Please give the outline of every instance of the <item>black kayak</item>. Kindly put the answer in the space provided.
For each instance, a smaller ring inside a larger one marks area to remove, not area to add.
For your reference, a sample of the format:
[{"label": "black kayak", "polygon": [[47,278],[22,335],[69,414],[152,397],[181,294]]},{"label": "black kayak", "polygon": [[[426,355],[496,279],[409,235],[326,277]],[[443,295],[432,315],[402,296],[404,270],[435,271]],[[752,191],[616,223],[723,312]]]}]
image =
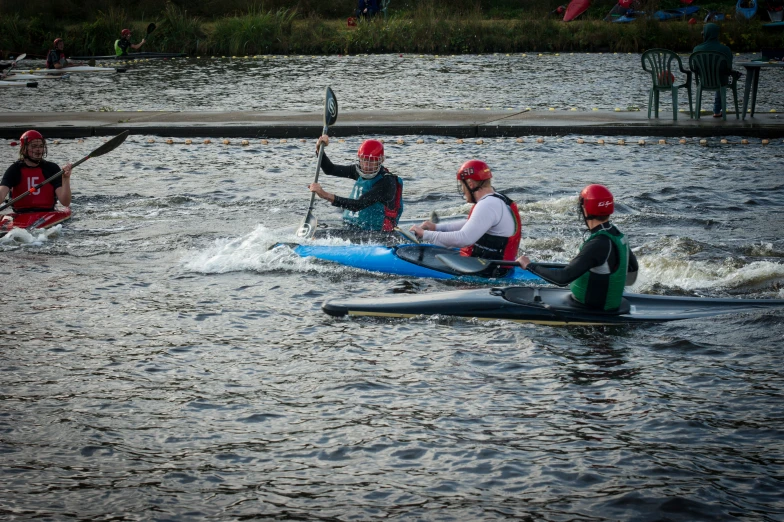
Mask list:
[{"label": "black kayak", "polygon": [[164,58],[170,58],[185,57],[186,53],[169,53],[147,52],[139,52],[137,53],[133,53],[121,56],[113,55],[89,56],[70,56],[69,59],[78,60],[122,60]]},{"label": "black kayak", "polygon": [[737,314],[784,307],[784,299],[755,300],[750,299],[676,297],[639,294],[625,294],[622,306],[618,311],[606,312],[586,307],[572,299],[570,290],[563,288],[541,287],[514,287],[453,291],[414,295],[400,295],[389,297],[328,300],[321,306],[324,312],[332,316],[360,316],[406,318],[422,315],[440,315],[491,320],[502,319],[520,322],[553,325],[605,325],[662,322],[707,317],[723,314]]}]

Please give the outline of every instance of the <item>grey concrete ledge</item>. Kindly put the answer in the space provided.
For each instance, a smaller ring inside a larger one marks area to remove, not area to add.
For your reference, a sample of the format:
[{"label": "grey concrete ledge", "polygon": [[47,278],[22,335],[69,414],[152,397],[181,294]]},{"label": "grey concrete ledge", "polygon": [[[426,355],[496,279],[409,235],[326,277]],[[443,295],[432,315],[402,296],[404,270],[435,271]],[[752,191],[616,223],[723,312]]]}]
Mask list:
[{"label": "grey concrete ledge", "polygon": [[[774,139],[784,137],[784,114],[772,113],[756,114],[743,120],[730,113],[726,121],[708,114],[699,119],[690,119],[686,113],[679,113],[677,121],[673,121],[671,112],[660,112],[660,118],[647,119],[647,111],[622,112],[582,111],[485,111],[481,110],[449,111],[412,110],[408,111],[359,111],[340,113],[336,124],[330,128],[330,135],[341,137],[360,135],[431,135],[461,138],[571,135],[687,137],[736,136]],[[227,138],[316,138],[322,130],[322,114],[290,111],[240,112],[189,112],[161,111],[157,112],[17,112],[0,114],[0,138],[16,139],[26,130],[34,128],[50,138],[72,138],[113,135],[128,129],[132,134],[188,138],[202,137]]]}]

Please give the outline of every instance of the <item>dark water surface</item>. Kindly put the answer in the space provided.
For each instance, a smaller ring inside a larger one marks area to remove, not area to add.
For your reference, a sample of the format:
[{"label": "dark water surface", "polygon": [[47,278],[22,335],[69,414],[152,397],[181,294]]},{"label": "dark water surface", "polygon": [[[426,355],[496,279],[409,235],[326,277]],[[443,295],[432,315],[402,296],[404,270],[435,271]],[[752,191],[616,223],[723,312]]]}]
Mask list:
[{"label": "dark water surface", "polygon": [[[275,242],[294,239],[277,229],[298,223],[305,214],[315,162],[313,141],[241,145],[147,143],[148,137],[132,135],[121,148],[74,169],[73,220],[47,233],[14,232],[0,240],[3,285],[0,295],[0,519],[174,520],[269,518],[340,520],[781,520],[784,434],[784,310],[639,327],[567,328],[423,317],[410,320],[334,320],[319,310],[326,298],[454,289],[457,284],[374,275],[298,258],[286,248],[268,249]],[[574,211],[576,191],[589,182],[604,181],[617,194],[617,224],[629,235],[643,267],[634,291],[675,295],[784,298],[782,144],[698,143],[637,146],[577,144],[574,137],[457,143],[454,139],[402,136],[403,144],[387,139],[388,167],[405,177],[406,217],[465,213],[453,180],[457,166],[470,156],[489,159],[498,188],[519,202],[524,224],[523,250],[538,259],[568,260],[583,239]],[[102,140],[52,142],[49,158],[60,163],[84,156]],[[352,159],[361,137],[331,143],[329,155],[338,164]],[[347,195],[350,183],[324,176],[326,189]],[[9,165],[17,149],[0,140],[0,161]],[[337,214],[322,202],[315,211],[323,220]]]},{"label": "dark water surface", "polygon": [[[639,54],[527,54],[513,54],[441,56],[404,54],[337,56],[306,56],[206,57],[131,63],[124,74],[75,74],[63,81],[41,80],[37,89],[0,89],[0,109],[8,111],[138,111],[172,110],[193,111],[282,110],[323,111],[323,89],[330,84],[337,94],[342,110],[398,110],[411,109],[434,110],[486,109],[501,110],[615,110],[647,110],[650,75],[642,70]],[[784,77],[784,68],[762,70],[757,101],[757,112],[784,111],[780,92]],[[19,63],[25,68],[42,67],[45,62],[26,60]],[[687,94],[681,90],[679,105],[681,110],[688,110]],[[661,110],[671,112],[671,100],[662,95]],[[703,101],[703,109],[711,110],[713,97],[709,93]],[[757,55],[743,54],[735,57],[736,62],[752,59]],[[681,57],[688,66],[688,54]]]}]

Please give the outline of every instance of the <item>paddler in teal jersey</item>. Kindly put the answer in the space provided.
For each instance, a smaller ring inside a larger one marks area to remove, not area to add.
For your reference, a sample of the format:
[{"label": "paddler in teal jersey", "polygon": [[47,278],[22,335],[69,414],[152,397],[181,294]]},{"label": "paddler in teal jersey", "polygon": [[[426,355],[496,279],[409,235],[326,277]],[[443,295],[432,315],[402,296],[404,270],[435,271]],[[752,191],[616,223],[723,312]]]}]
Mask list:
[{"label": "paddler in teal jersey", "polygon": [[[324,153],[322,160],[321,168],[324,174],[356,180],[350,197],[342,197],[325,191],[318,182],[309,185],[309,190],[336,207],[344,209],[343,220],[346,224],[363,230],[384,231],[390,232],[394,230],[403,211],[402,192],[403,181],[397,176],[392,174],[382,165],[385,158],[383,144],[376,140],[365,140],[358,149],[356,165],[334,165]],[[319,147],[329,145],[329,136],[322,135],[317,142],[316,150],[318,154]]]},{"label": "paddler in teal jersey", "polygon": [[521,256],[517,260],[521,267],[541,276],[545,279],[559,285],[570,285],[573,299],[589,307],[610,311],[620,308],[625,285],[632,285],[637,280],[638,264],[635,256],[629,247],[626,237],[609,220],[614,210],[614,200],[610,191],[602,185],[593,184],[584,188],[580,194],[578,206],[580,215],[588,228],[590,234],[581,247],[578,255],[564,268],[547,268],[531,262],[527,256]]},{"label": "paddler in teal jersey", "polygon": [[140,43],[136,44],[132,44],[130,41],[131,31],[128,29],[123,29],[121,32],[121,38],[115,41],[114,49],[115,47],[116,56],[127,56],[129,48],[137,50],[147,41],[144,38]]}]

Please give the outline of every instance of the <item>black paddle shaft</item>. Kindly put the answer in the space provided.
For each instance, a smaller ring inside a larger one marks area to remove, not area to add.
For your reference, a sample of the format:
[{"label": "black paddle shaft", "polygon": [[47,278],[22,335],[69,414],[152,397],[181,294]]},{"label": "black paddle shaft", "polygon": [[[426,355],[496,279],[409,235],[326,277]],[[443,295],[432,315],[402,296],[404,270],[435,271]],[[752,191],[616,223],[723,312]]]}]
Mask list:
[{"label": "black paddle shaft", "polygon": [[[77,166],[91,158],[103,155],[113,150],[126,140],[129,133],[128,129],[113,138],[83,158],[73,163],[72,168]],[[41,187],[51,182],[63,174],[65,170],[61,169],[60,171],[54,174],[40,183],[36,184],[27,191],[14,198],[0,207],[0,211],[5,209],[39,189]]]},{"label": "black paddle shaft", "polygon": [[[327,86],[325,94],[325,105],[322,135],[326,135],[330,126],[335,123],[338,113],[338,102],[331,88]],[[311,238],[315,231],[317,220],[312,216],[316,193],[312,191],[308,210],[305,218],[296,233],[297,237]],[[317,183],[321,166],[324,151],[324,147],[322,144],[319,148],[315,176],[313,183]]]}]

